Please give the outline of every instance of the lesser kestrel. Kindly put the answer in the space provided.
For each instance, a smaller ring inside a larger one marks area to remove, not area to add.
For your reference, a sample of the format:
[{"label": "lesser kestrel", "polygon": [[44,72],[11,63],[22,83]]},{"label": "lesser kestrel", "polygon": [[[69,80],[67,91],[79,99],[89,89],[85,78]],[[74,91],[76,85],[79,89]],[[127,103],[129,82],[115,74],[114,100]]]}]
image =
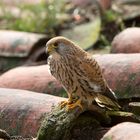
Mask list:
[{"label": "lesser kestrel", "polygon": [[72,109],[78,106],[82,108],[84,108],[85,103],[87,107],[88,106],[91,106],[95,102],[98,106],[103,107],[110,109],[119,109],[120,107],[117,102],[116,98],[114,94],[103,77],[101,70],[96,60],[88,53],[75,44],[71,41],[66,38],[59,36],[61,37],[57,37],[53,38],[47,42],[46,47],[47,45],[46,51],[49,55],[48,59],[48,63],[50,67],[50,71],[53,76],[58,80],[59,80],[64,87],[68,94],[69,98],[67,102],[63,102],[63,104],[67,105],[68,109]]}]

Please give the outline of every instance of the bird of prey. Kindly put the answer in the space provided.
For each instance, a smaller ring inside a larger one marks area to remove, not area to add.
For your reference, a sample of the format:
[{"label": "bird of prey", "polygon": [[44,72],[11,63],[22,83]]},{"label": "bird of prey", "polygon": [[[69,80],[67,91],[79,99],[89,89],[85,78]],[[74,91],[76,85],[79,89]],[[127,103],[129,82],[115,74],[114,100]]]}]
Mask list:
[{"label": "bird of prey", "polygon": [[88,53],[82,49],[73,42],[66,38],[61,36],[59,36],[51,39],[47,42],[46,47],[46,51],[49,55],[48,60],[48,64],[50,67],[50,71],[53,76],[62,84],[68,94],[68,101],[64,101],[61,105],[62,106],[67,106],[68,110],[72,109],[78,106],[83,109],[85,105],[90,107],[93,103],[96,103],[99,107],[103,107],[112,110],[118,110],[120,107],[113,92],[109,87],[102,74],[100,67],[95,59]]}]

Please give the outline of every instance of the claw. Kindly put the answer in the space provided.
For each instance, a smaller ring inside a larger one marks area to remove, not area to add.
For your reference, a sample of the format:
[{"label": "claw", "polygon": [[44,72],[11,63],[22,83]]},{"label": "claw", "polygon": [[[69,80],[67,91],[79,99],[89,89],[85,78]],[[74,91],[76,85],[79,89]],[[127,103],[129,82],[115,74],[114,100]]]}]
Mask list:
[{"label": "claw", "polygon": [[68,101],[61,101],[59,104],[59,105],[61,108],[65,107],[68,103]]},{"label": "claw", "polygon": [[81,100],[79,99],[74,103],[72,103],[67,106],[66,110],[68,111],[72,109],[73,109],[78,106],[83,110],[83,106],[81,104]]},{"label": "claw", "polygon": [[64,106],[68,105],[72,103],[72,98],[69,98],[68,101],[63,101],[59,103],[61,104],[59,104],[61,108],[66,107]]}]

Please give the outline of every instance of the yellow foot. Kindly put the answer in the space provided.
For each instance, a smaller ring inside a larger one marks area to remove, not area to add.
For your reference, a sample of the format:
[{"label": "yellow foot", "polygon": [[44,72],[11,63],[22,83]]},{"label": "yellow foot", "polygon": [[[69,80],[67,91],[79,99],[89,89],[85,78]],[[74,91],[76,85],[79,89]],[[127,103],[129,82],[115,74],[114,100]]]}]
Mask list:
[{"label": "yellow foot", "polygon": [[66,110],[68,111],[72,109],[73,109],[78,106],[83,110],[83,106],[81,104],[81,100],[79,99],[74,103],[68,104]]},{"label": "yellow foot", "polygon": [[68,104],[68,101],[61,101],[59,104],[60,107],[62,108]]},{"label": "yellow foot", "polygon": [[69,97],[68,101],[64,101],[60,102],[59,106],[62,108],[66,106],[67,105],[71,104],[72,102],[70,98]]}]

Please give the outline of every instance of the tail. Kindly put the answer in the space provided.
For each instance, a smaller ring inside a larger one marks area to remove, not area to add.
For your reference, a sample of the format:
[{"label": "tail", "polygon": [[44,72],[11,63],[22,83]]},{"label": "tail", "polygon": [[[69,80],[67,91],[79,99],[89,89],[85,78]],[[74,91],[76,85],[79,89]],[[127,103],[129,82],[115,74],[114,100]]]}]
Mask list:
[{"label": "tail", "polygon": [[121,108],[121,107],[118,103],[117,99],[114,92],[108,87],[107,87],[106,91],[103,93],[98,93],[95,99],[96,103],[101,107],[104,107],[110,110],[120,110]]}]

